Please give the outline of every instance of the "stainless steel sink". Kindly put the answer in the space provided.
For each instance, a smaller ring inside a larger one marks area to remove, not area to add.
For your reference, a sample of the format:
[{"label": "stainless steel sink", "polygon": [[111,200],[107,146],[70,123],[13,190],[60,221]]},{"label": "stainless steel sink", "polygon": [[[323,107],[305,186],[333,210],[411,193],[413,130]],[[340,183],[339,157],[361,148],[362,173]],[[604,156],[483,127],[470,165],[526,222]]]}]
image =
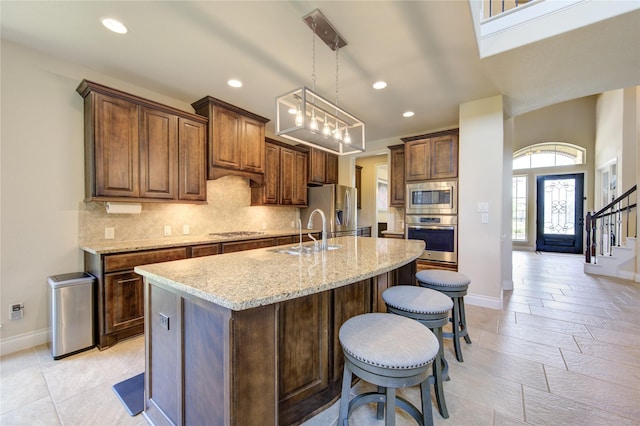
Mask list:
[{"label": "stainless steel sink", "polygon": [[[313,244],[303,244],[302,246],[298,245],[297,246],[283,247],[279,247],[268,250],[268,251],[278,253],[293,255],[307,255],[321,250],[318,248],[316,249]],[[341,245],[333,245],[329,244],[327,248],[328,251],[336,250],[341,248]]]}]

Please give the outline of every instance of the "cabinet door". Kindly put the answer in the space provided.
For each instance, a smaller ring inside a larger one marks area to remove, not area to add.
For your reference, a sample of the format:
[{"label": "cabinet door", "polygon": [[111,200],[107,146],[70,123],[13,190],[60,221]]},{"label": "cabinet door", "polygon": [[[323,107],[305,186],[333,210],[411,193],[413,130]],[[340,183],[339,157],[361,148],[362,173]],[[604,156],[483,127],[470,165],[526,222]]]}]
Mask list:
[{"label": "cabinet door", "polygon": [[290,205],[294,204],[293,200],[294,196],[295,152],[293,150],[281,147],[280,152],[280,204],[285,205]]},{"label": "cabinet door", "polygon": [[294,155],[293,186],[292,205],[305,206],[308,204],[307,199],[307,178],[308,154],[303,152],[294,151]]},{"label": "cabinet door", "polygon": [[182,118],[180,118],[178,128],[178,198],[181,200],[206,201],[206,126],[205,124]]},{"label": "cabinet door", "polygon": [[144,323],[144,300],[143,277],[131,271],[105,275],[105,316],[106,332],[110,333],[126,329],[135,326],[140,325]]},{"label": "cabinet door", "polygon": [[390,151],[390,205],[396,207],[405,207],[405,150],[405,146],[402,145],[389,147]]},{"label": "cabinet door", "polygon": [[214,166],[237,170],[241,169],[241,148],[239,143],[240,133],[241,119],[240,115],[222,108],[214,108],[213,119],[209,126],[213,126],[213,141],[209,141],[209,165]]},{"label": "cabinet door", "polygon": [[328,298],[329,292],[324,292],[286,301],[281,304],[279,312],[278,342],[279,354],[278,359],[279,379],[279,406],[281,413],[290,410],[306,398],[314,395],[328,387],[328,340],[329,320],[328,315],[329,303]]},{"label": "cabinet door", "polygon": [[[93,147],[90,142],[88,148],[94,150],[94,157],[93,164],[95,176],[93,195],[98,196],[129,197],[139,197],[139,150],[138,127],[138,107],[134,103],[96,93],[90,93],[94,111],[93,124],[95,128],[93,135]],[[91,128],[89,124],[87,138],[91,140]]]},{"label": "cabinet door", "polygon": [[452,178],[456,178],[458,175],[458,135],[446,135],[444,136],[436,137],[431,139],[431,179]]},{"label": "cabinet door", "polygon": [[178,176],[177,171],[177,116],[145,107],[140,107],[140,181],[141,185],[140,196],[148,198],[171,199],[176,198]]},{"label": "cabinet door", "polygon": [[430,139],[425,139],[423,140],[413,141],[405,144],[406,161],[406,181],[423,181],[431,178],[430,161]]},{"label": "cabinet door", "polygon": [[326,173],[326,152],[324,151],[313,148],[311,148],[309,154],[309,183],[321,185],[325,183]]},{"label": "cabinet door", "polygon": [[362,166],[355,165],[355,185],[357,192],[357,208],[361,210],[361,203],[362,181],[361,177],[362,173]]},{"label": "cabinet door", "polygon": [[246,117],[242,117],[241,122],[240,142],[241,148],[241,160],[240,167],[242,171],[257,173],[264,173],[265,168],[264,164],[265,152],[265,147],[264,124]]},{"label": "cabinet door", "polygon": [[325,184],[338,184],[338,156],[334,154],[326,153],[326,161]]},{"label": "cabinet door", "polygon": [[264,186],[261,188],[251,188],[261,192],[262,198],[260,201],[261,204],[277,205],[279,201],[280,191],[280,164],[281,158],[280,147],[272,144],[265,144],[265,167]]}]

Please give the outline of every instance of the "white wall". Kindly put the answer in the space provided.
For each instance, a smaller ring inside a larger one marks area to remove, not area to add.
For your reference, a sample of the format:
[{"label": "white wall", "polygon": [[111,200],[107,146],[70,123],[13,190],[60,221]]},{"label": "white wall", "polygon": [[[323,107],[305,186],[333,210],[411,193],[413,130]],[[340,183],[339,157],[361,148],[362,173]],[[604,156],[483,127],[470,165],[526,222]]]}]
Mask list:
[{"label": "white wall", "polygon": [[[503,231],[503,196],[504,174],[503,153],[504,145],[503,100],[501,95],[465,103],[460,105],[459,188],[459,247],[459,271],[470,277],[471,281],[466,299],[467,303],[481,305],[498,309],[502,307],[503,263],[511,258],[503,255],[502,235]],[[489,202],[489,223],[481,225],[481,215],[477,210],[478,202]]]}]

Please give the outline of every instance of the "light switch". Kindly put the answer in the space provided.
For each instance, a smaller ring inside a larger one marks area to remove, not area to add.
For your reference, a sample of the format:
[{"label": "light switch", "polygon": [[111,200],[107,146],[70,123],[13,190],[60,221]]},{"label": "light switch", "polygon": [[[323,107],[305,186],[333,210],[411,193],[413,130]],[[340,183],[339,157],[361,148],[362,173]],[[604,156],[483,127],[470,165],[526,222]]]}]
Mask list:
[{"label": "light switch", "polygon": [[477,211],[480,212],[488,212],[489,210],[489,203],[487,202],[478,202],[477,207]]},{"label": "light switch", "polygon": [[481,223],[484,224],[488,224],[489,222],[489,217],[488,213],[482,213],[481,216]]}]

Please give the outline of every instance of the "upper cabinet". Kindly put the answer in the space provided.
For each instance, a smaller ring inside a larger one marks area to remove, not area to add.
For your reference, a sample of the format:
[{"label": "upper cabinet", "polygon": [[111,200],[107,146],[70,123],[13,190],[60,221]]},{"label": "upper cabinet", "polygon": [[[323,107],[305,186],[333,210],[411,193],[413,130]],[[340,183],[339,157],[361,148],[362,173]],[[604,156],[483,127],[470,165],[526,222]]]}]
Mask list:
[{"label": "upper cabinet", "polygon": [[394,207],[399,207],[404,208],[405,204],[405,145],[396,145],[387,147],[390,151],[390,205]]},{"label": "upper cabinet", "polygon": [[84,97],[86,198],[90,200],[113,201],[155,201],[200,202],[206,200],[205,158],[206,118],[188,113],[98,84],[84,80],[76,90]]},{"label": "upper cabinet", "polygon": [[308,155],[306,151],[290,145],[266,138],[265,147],[265,163],[264,186],[251,188],[251,205],[259,205],[307,206],[307,169]]},{"label": "upper cabinet", "polygon": [[356,165],[355,168],[355,185],[357,192],[357,208],[361,210],[362,200],[361,192],[362,188],[362,166]]},{"label": "upper cabinet", "polygon": [[338,156],[316,148],[310,148],[309,153],[309,174],[308,181],[309,185],[337,184],[338,180]]},{"label": "upper cabinet", "polygon": [[211,180],[228,175],[239,175],[249,178],[257,184],[262,186],[265,170],[265,124],[270,120],[209,96],[207,96],[191,104],[196,113],[209,118],[208,135],[207,175]]},{"label": "upper cabinet", "polygon": [[407,182],[451,178],[457,178],[458,174],[458,129],[406,138],[401,138],[405,144],[405,177]]}]

